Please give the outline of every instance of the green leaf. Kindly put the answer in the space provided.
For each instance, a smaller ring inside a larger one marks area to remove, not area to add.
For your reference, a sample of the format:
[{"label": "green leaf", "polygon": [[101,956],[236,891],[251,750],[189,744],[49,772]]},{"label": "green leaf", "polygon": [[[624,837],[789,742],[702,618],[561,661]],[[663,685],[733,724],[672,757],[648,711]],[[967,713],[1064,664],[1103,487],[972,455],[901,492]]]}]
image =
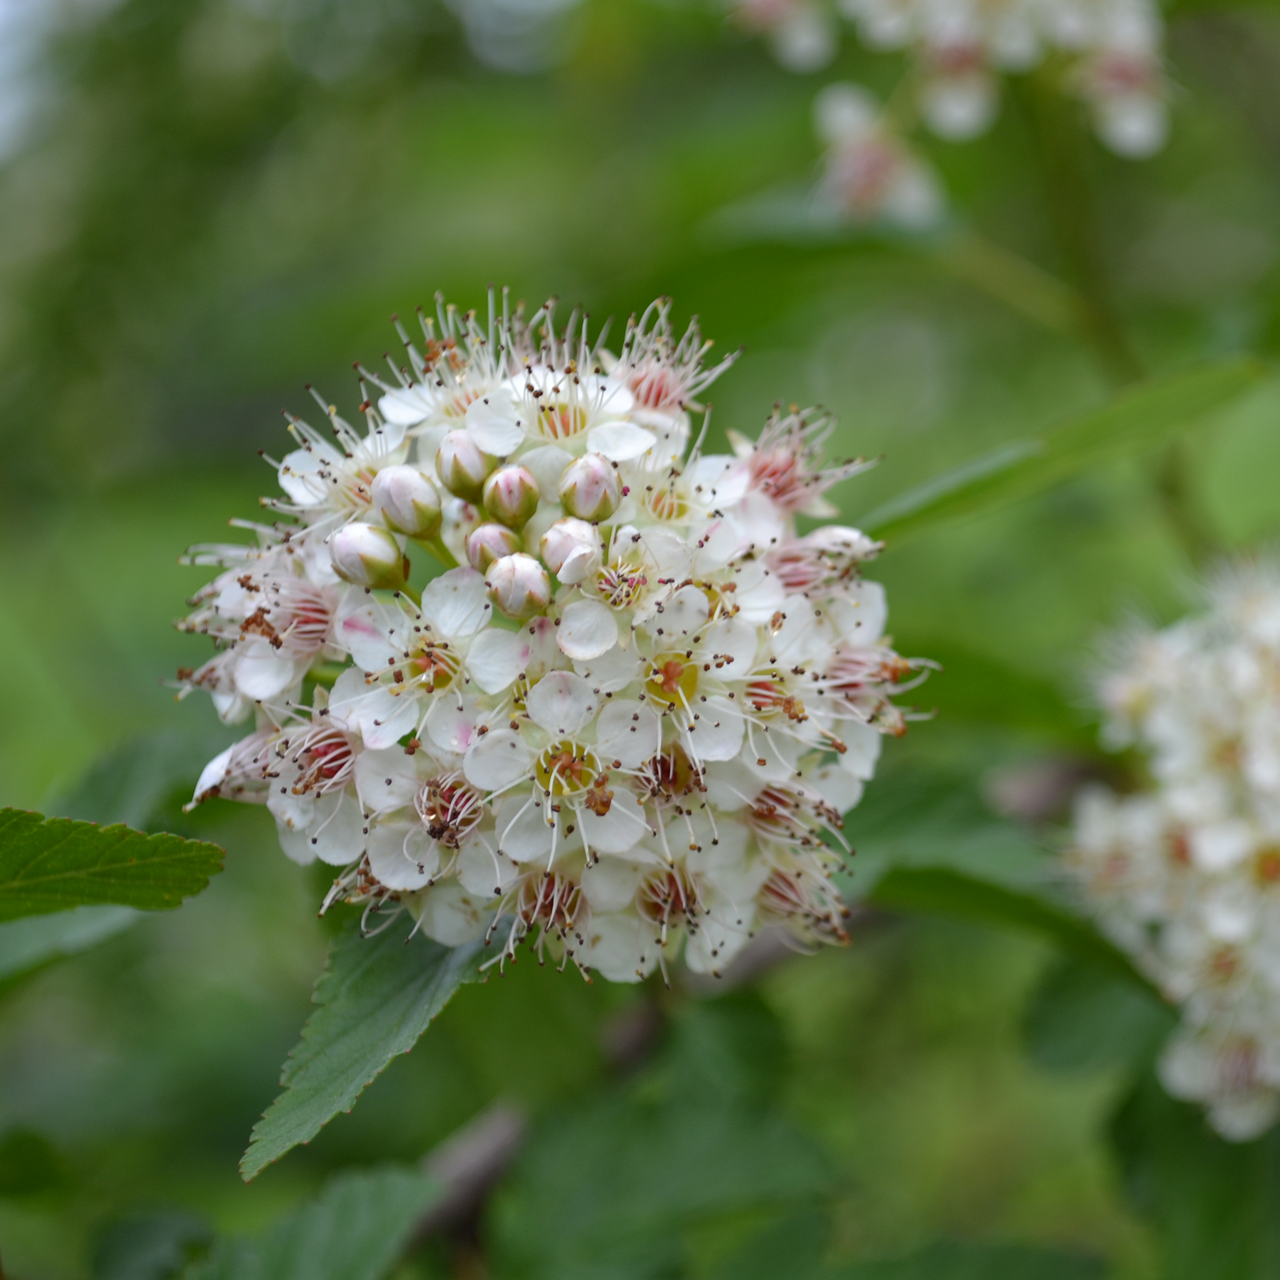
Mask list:
[{"label": "green leaf", "polygon": [[974,514],[1047,489],[1092,466],[1122,454],[1153,445],[1180,432],[1196,420],[1224,406],[1258,385],[1267,370],[1251,358],[1233,358],[1141,383],[1102,408],[1047,428],[1033,437],[1007,443],[995,451],[921,485],[874,510],[861,523],[866,532],[878,538],[898,538],[960,516]]},{"label": "green leaf", "polygon": [[1015,1245],[938,1243],[903,1259],[857,1263],[821,1273],[823,1280],[1102,1280],[1104,1264],[1095,1258]]},{"label": "green leaf", "polygon": [[350,921],[332,944],[327,965],[316,985],[312,1000],[318,1007],[304,1026],[301,1040],[284,1066],[281,1079],[284,1090],[255,1126],[239,1169],[247,1181],[296,1145],[308,1142],[338,1111],[350,1111],[363,1090],[395,1056],[409,1051],[461,984],[477,980],[484,949],[480,941],[453,950],[414,933],[414,922],[406,913],[373,937],[361,936],[358,918]]},{"label": "green leaf", "polygon": [[58,1150],[42,1133],[23,1126],[8,1129],[0,1138],[0,1198],[17,1198],[37,1195],[61,1189],[70,1182],[70,1171]]},{"label": "green leaf", "polygon": [[1111,966],[1101,966],[1078,955],[1064,956],[1046,972],[1027,1007],[1023,1024],[1024,1038],[1032,1061],[1051,1070],[1093,1070],[1117,1068],[1131,1070],[1149,1064],[1176,1023],[1176,1014],[1150,987],[1128,981]]},{"label": "green leaf", "polygon": [[1228,1143],[1211,1130],[1200,1107],[1170,1099],[1152,1073],[1142,1079],[1118,1115],[1112,1130],[1130,1194],[1158,1226],[1164,1265],[1161,1280],[1272,1280],[1280,1271],[1280,1129],[1274,1128],[1260,1139],[1247,1143]]},{"label": "green leaf", "polygon": [[192,1214],[179,1212],[161,1212],[114,1222],[103,1233],[94,1257],[93,1280],[176,1280],[188,1264],[205,1255],[214,1233],[204,1220]]},{"label": "green leaf", "polygon": [[80,907],[58,913],[15,920],[0,925],[0,980],[32,969],[50,960],[70,955],[93,946],[129,927],[142,916],[131,907],[106,905]]},{"label": "green leaf", "polygon": [[211,876],[221,870],[223,850],[214,845],[167,834],[148,835],[121,825],[103,826],[12,809],[0,809],[0,920],[60,911],[86,904],[112,903],[151,910],[170,909],[206,887]]},{"label": "green leaf", "polygon": [[219,1240],[208,1259],[188,1269],[184,1280],[378,1280],[387,1274],[411,1240],[417,1221],[440,1192],[439,1184],[420,1172],[396,1168],[342,1174],[330,1181],[319,1195],[274,1225],[255,1240]]}]

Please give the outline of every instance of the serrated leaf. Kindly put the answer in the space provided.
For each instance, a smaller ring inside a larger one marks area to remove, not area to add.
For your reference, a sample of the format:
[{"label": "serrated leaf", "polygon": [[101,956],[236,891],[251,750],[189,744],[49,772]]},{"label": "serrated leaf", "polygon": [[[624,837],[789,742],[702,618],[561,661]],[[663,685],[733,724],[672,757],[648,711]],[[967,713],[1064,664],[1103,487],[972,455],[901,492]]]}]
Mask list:
[{"label": "serrated leaf", "polygon": [[409,1169],[387,1168],[340,1175],[331,1180],[320,1194],[252,1240],[220,1240],[208,1259],[187,1269],[183,1280],[381,1280],[404,1251],[422,1214],[440,1192],[440,1185],[425,1175]]},{"label": "serrated leaf", "polygon": [[201,891],[222,867],[223,850],[214,845],[167,834],[148,835],[121,825],[100,827],[92,823],[55,818],[14,808],[0,810],[0,920],[66,910],[80,905],[110,903],[150,910],[174,909],[187,897]]},{"label": "serrated leaf", "polygon": [[1113,1068],[1131,1070],[1149,1063],[1176,1023],[1176,1015],[1150,987],[1129,982],[1111,966],[1101,966],[1077,954],[1064,956],[1046,972],[1029,1003],[1023,1019],[1024,1040],[1031,1060],[1050,1070],[1095,1070]]},{"label": "serrated leaf", "polygon": [[130,927],[142,915],[131,907],[105,905],[81,907],[48,915],[13,920],[0,925],[0,980],[24,972],[48,961],[84,950]]},{"label": "serrated leaf", "polygon": [[1200,1107],[1171,1099],[1151,1073],[1143,1077],[1118,1115],[1112,1131],[1131,1197],[1157,1224],[1163,1257],[1162,1280],[1272,1280],[1280,1271],[1280,1127],[1250,1143],[1228,1143],[1211,1130]]},{"label": "serrated leaf", "polygon": [[414,922],[406,913],[375,936],[362,938],[358,920],[352,920],[333,941],[325,970],[316,984],[313,1001],[318,1007],[303,1027],[302,1038],[283,1067],[281,1082],[284,1089],[254,1128],[239,1170],[247,1181],[296,1145],[309,1142],[336,1113],[350,1110],[365,1087],[398,1055],[409,1051],[461,984],[476,980],[485,950],[481,941],[451,950],[414,932]]},{"label": "serrated leaf", "polygon": [[1125,453],[1151,446],[1186,429],[1193,421],[1221,408],[1258,385],[1266,370],[1254,359],[1233,358],[1145,382],[1124,392],[1105,407],[1050,427],[1034,436],[1006,443],[993,452],[923,484],[870,512],[860,525],[875,538],[899,538],[954,518],[984,511],[1049,488],[1094,465]]}]

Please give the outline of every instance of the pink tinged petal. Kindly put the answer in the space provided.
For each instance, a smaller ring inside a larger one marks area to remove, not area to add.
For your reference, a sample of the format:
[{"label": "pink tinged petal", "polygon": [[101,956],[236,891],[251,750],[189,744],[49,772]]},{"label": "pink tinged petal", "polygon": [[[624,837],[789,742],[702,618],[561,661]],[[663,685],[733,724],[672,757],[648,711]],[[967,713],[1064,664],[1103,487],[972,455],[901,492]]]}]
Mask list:
[{"label": "pink tinged petal", "polygon": [[567,671],[554,671],[543,677],[528,693],[525,704],[529,715],[539,726],[558,737],[573,735],[595,715],[597,701],[588,682],[580,676]]},{"label": "pink tinged petal", "polygon": [[743,720],[732,702],[725,698],[714,696],[696,706],[697,721],[689,721],[687,725],[688,739],[698,759],[705,762],[729,760],[736,756],[743,742],[744,732]]},{"label": "pink tinged petal", "polygon": [[495,790],[508,786],[524,776],[532,776],[532,755],[529,748],[517,732],[509,729],[493,730],[482,737],[467,751],[463,768],[468,782],[482,790]]},{"label": "pink tinged petal", "polygon": [[519,413],[509,398],[497,395],[474,401],[467,409],[465,420],[467,433],[481,451],[495,457],[505,457],[513,453],[524,442],[525,432]]},{"label": "pink tinged petal", "polygon": [[376,827],[368,838],[367,847],[370,869],[377,880],[389,889],[411,891],[424,888],[439,869],[439,847],[420,826],[395,823]]},{"label": "pink tinged petal", "polygon": [[406,648],[411,626],[402,610],[371,600],[361,588],[347,594],[339,611],[335,629],[339,641],[351,654],[358,665],[365,671],[384,670],[396,652]]},{"label": "pink tinged petal", "polygon": [[587,661],[601,656],[618,643],[618,626],[613,612],[600,601],[581,599],[571,603],[564,609],[556,636],[559,649],[573,660]]},{"label": "pink tinged petal", "polygon": [[474,704],[459,706],[453,699],[441,698],[435,701],[427,713],[425,724],[427,736],[433,745],[441,751],[457,755],[463,754],[480,739],[476,729],[476,713]]},{"label": "pink tinged petal", "polygon": [[483,936],[492,918],[488,903],[467,893],[461,885],[454,882],[447,882],[424,890],[421,897],[411,907],[421,922],[423,934],[447,947],[457,947]]},{"label": "pink tinged petal", "polygon": [[656,438],[652,432],[628,422],[611,422],[592,428],[588,433],[587,438],[589,450],[601,454],[612,461],[621,462],[641,457],[655,442]]},{"label": "pink tinged petal", "polygon": [[641,660],[633,647],[626,649],[613,647],[598,657],[584,662],[575,663],[575,668],[591,685],[593,690],[602,693],[619,692],[638,678]]},{"label": "pink tinged petal", "polygon": [[661,746],[662,728],[660,719],[646,704],[633,700],[611,700],[602,708],[597,724],[597,744],[600,757],[607,765],[616,759],[626,768],[635,768],[656,755]]},{"label": "pink tinged petal", "polygon": [[587,944],[577,958],[610,982],[638,982],[648,975],[656,965],[661,949],[653,927],[635,915],[619,914],[593,916],[587,939]]},{"label": "pink tinged petal", "polygon": [[245,696],[255,700],[264,700],[274,698],[289,688],[300,674],[293,660],[277,652],[266,641],[251,646],[243,652],[238,648],[234,672],[236,686]]},{"label": "pink tinged petal", "polygon": [[470,647],[466,662],[467,669],[475,683],[486,693],[495,694],[509,687],[525,669],[529,661],[531,651],[527,635],[508,632],[496,627],[490,627],[481,633]]},{"label": "pink tinged petal", "polygon": [[379,411],[388,422],[404,426],[413,426],[425,420],[433,410],[429,400],[415,389],[400,389],[384,394],[379,401]]},{"label": "pink tinged petal", "polygon": [[545,859],[551,851],[553,832],[545,817],[545,809],[540,805],[532,802],[529,793],[522,790],[502,804],[497,814],[496,837],[500,852],[516,863]]},{"label": "pink tinged petal", "polygon": [[413,758],[406,756],[400,747],[379,750],[368,750],[358,753],[355,766],[355,782],[362,806],[367,811],[381,813],[410,806],[418,789],[419,781]]},{"label": "pink tinged petal", "polygon": [[488,601],[484,577],[473,569],[464,567],[451,570],[431,581],[422,593],[422,610],[425,620],[439,637],[463,637],[474,634],[485,624],[491,611]]},{"label": "pink tinged petal", "polygon": [[631,793],[620,786],[614,789],[613,799],[607,812],[602,817],[586,807],[580,813],[580,823],[583,842],[595,852],[606,854],[623,854],[632,849],[641,839],[651,833],[640,806]]},{"label": "pink tinged petal", "polygon": [[397,696],[387,689],[379,688],[371,691],[355,710],[354,716],[366,748],[376,750],[394,746],[403,736],[414,731],[418,724],[420,709],[418,698],[409,694]]}]

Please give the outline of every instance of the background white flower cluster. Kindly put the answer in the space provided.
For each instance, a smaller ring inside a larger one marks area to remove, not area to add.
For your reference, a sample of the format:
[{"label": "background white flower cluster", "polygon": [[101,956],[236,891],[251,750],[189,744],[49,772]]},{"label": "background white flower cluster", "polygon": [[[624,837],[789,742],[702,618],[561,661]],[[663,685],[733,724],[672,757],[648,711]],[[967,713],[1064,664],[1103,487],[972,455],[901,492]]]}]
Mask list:
[{"label": "background white flower cluster", "polygon": [[905,140],[918,121],[939,137],[962,142],[989,129],[999,111],[1000,74],[1027,72],[1051,60],[1061,89],[1085,103],[1099,138],[1116,153],[1137,159],[1156,153],[1166,141],[1169,88],[1161,61],[1163,26],[1157,0],[838,0],[832,7],[820,0],[730,0],[736,24],[767,39],[782,65],[801,73],[826,65],[837,52],[840,16],[853,23],[862,42],[871,49],[908,52],[910,72],[886,108],[863,87],[846,83],[827,85],[814,104],[817,129],[828,150],[821,194],[850,218],[924,229],[941,218],[946,198],[934,170]]},{"label": "background white flower cluster", "polygon": [[1105,929],[1180,1008],[1183,1020],[1160,1061],[1161,1078],[1172,1094],[1205,1103],[1215,1127],[1230,1138],[1248,1139],[1266,1130],[1280,1111],[1280,569],[1273,564],[1252,564],[1223,575],[1211,586],[1208,611],[1159,632],[1145,631],[1129,637],[1126,658],[1100,686],[1111,745],[1137,748],[1150,758],[1151,787],[1123,797],[1101,788],[1089,789],[1078,799],[1073,850],[1069,859]]},{"label": "background white flower cluster", "polygon": [[[190,561],[222,567],[183,625],[214,637],[219,651],[202,669],[181,673],[184,690],[206,689],[226,722],[254,721],[254,731],[207,766],[195,794],[266,802],[289,857],[342,867],[329,898],[409,909],[427,935],[451,946],[494,931],[495,955],[507,955],[531,933],[540,952],[622,981],[639,979],[684,949],[691,968],[718,973],[762,925],[780,923],[804,944],[842,939],[843,904],[833,883],[842,814],[857,803],[886,733],[901,734],[905,716],[889,699],[923,673],[888,646],[883,592],[859,573],[880,546],[854,529],[828,526],[798,537],[795,516],[834,514],[822,493],[866,464],[822,468],[820,448],[831,422],[819,412],[775,411],[755,444],[731,432],[733,455],[706,455],[690,434],[697,396],[731,361],[707,369],[697,324],[677,339],[663,301],[629,324],[616,355],[589,339],[582,317],[557,330],[550,303],[529,319],[491,297],[487,323],[445,307],[424,321],[421,350],[403,333],[408,364],[388,380],[362,370],[367,431],[361,435],[325,405],[333,440],[297,419],[290,425],[299,447],[276,464],[285,497],[265,501],[282,519],[256,529],[257,545],[193,547]],[[422,548],[449,567],[416,593],[405,553]]]}]

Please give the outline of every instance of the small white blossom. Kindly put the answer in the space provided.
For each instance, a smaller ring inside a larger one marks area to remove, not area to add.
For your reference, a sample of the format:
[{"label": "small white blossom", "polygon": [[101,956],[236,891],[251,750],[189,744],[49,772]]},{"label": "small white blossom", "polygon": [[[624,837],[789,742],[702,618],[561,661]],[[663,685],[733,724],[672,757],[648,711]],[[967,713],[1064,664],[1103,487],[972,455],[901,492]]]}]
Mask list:
[{"label": "small white blossom", "polygon": [[[628,325],[616,355],[589,341],[583,318],[557,329],[550,304],[527,320],[503,305],[486,324],[442,306],[392,384],[361,371],[382,393],[362,438],[335,418],[336,448],[295,422],[302,447],[279,465],[286,522],[258,530],[258,546],[195,548],[190,560],[223,570],[197,597],[186,628],[212,635],[220,651],[182,686],[207,689],[225,720],[255,719],[253,731],[205,768],[194,802],[219,796],[267,804],[289,857],[341,867],[329,896],[380,911],[407,908],[425,934],[449,946],[488,935],[499,961],[529,937],[543,954],[631,982],[683,955],[692,968],[718,974],[759,928],[784,927],[806,944],[842,940],[844,909],[831,875],[841,864],[840,820],[873,773],[882,736],[902,733],[906,715],[893,702],[929,665],[900,659],[884,636],[884,594],[859,572],[881,547],[855,529],[827,527],[799,538],[795,516],[832,514],[825,492],[867,464],[824,465],[820,453],[833,422],[820,412],[775,412],[755,442],[733,432],[734,454],[708,455],[690,438],[697,397],[732,360],[704,367],[708,347],[695,325],[676,339],[665,299]],[[458,561],[414,591],[412,562],[423,548]]]}]

